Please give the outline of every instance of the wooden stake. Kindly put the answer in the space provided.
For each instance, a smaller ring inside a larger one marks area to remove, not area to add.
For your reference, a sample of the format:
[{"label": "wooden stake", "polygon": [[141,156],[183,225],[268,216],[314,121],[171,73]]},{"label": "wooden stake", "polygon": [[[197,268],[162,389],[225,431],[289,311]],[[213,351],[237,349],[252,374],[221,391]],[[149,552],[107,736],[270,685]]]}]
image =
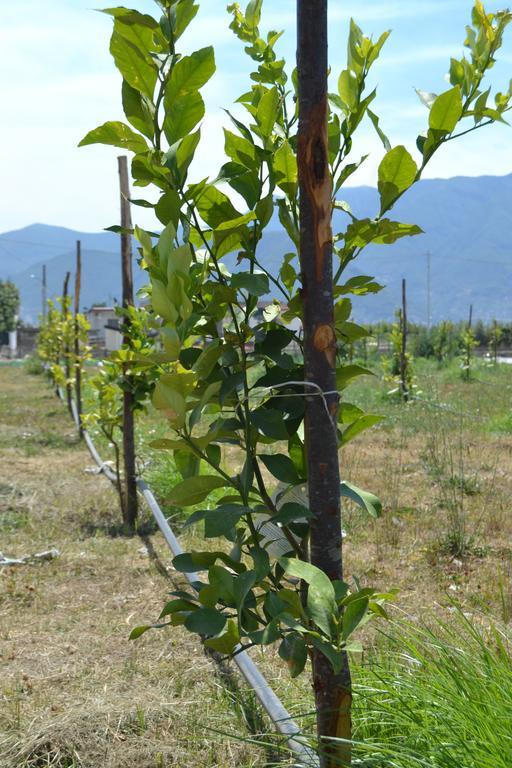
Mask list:
[{"label": "wooden stake", "polygon": [[75,364],[75,389],[77,413],[79,422],[78,430],[81,438],[83,434],[82,423],[82,414],[81,368],[80,355],[80,339],[79,322],[78,318],[80,307],[81,277],[81,241],[77,241],[76,246],[76,264],[75,281],[74,304],[74,342]]},{"label": "wooden stake", "polygon": [[402,279],[402,307],[400,316],[401,326],[401,339],[400,362],[400,392],[402,397],[406,402],[409,398],[409,395],[407,377],[408,372],[407,349],[407,333],[408,333],[407,318],[406,280]]},{"label": "wooden stake", "polygon": [[[70,414],[72,415],[72,397],[71,374],[70,356],[71,352],[68,333],[68,329],[65,327],[64,346],[64,362],[66,382],[66,394],[67,406]],[[62,298],[62,315],[65,322],[67,322],[69,311],[69,287],[70,273],[68,270],[64,280]]]},{"label": "wooden stake", "polygon": [[[326,573],[331,580],[341,580],[343,576],[340,495],[340,478],[338,460],[337,419],[339,403],[336,380],[336,363],[337,347],[334,327],[332,253],[332,186],[328,161],[327,40],[327,0],[297,0],[298,22],[297,60],[299,117],[298,154],[300,193],[300,257],[302,281],[305,380],[315,385],[316,390],[325,393],[324,397],[306,397],[305,412],[305,442],[308,472],[309,506],[312,513],[310,544],[311,563]],[[342,741],[333,742],[330,738],[351,739],[351,680],[347,656],[341,673],[335,674],[330,663],[322,653],[313,648],[313,683],[317,714],[317,728],[321,768],[350,765],[350,747]]]},{"label": "wooden stake", "polygon": [[[123,513],[125,525],[130,532],[134,531],[138,512],[138,501],[136,481],[135,445],[134,431],[133,394],[129,390],[123,392],[123,444],[125,483],[125,500]],[[123,231],[121,235],[122,298],[123,310],[125,310],[134,305],[133,275],[132,264],[132,244],[130,231],[132,226],[129,196],[130,198],[128,168],[126,156],[119,156],[118,161],[120,184],[121,225]],[[123,344],[130,344],[129,320],[125,315],[122,322],[123,338]]]}]

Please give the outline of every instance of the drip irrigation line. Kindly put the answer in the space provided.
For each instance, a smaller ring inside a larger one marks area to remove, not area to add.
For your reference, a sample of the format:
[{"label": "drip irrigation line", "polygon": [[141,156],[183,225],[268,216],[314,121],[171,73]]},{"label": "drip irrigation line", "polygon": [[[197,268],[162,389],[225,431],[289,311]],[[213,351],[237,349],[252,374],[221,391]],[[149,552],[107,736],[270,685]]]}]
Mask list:
[{"label": "drip irrigation line", "polygon": [[[302,732],[269,684],[259,669],[246,652],[237,647],[233,661],[248,684],[278,731],[285,739],[288,747],[298,760],[295,764],[296,768],[318,768],[319,764],[318,756],[302,736]],[[183,554],[183,550],[150,488],[140,477],[137,481],[137,488],[144,498],[162,534],[169,549],[174,557]],[[90,454],[102,473],[115,485],[118,479],[116,474],[101,458],[87,430],[83,427],[82,434]],[[183,574],[193,588],[197,591],[200,579],[197,573],[192,572]],[[71,399],[72,416],[76,426],[81,426],[75,400]],[[60,386],[57,391],[59,398],[63,401],[64,395]]]}]

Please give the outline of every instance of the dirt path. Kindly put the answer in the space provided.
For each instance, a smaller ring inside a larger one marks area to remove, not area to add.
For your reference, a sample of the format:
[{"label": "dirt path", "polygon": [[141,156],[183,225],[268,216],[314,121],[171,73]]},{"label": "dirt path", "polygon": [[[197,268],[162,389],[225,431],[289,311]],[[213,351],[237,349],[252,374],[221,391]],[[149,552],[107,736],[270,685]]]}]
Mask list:
[{"label": "dirt path", "polygon": [[[78,443],[64,406],[57,401],[42,376],[29,376],[23,369],[2,365],[0,375],[0,549],[6,556],[15,557],[57,547],[60,557],[37,565],[0,568],[0,768],[50,767],[69,768],[149,768],[264,765],[262,751],[220,733],[247,733],[199,646],[188,633],[149,633],[137,642],[128,642],[129,629],[157,615],[172,584],[160,573],[140,538],[113,538],[106,533],[116,519],[116,499],[107,482],[83,471],[92,463],[84,447]],[[168,564],[168,555],[158,535],[151,539],[163,564]]]}]

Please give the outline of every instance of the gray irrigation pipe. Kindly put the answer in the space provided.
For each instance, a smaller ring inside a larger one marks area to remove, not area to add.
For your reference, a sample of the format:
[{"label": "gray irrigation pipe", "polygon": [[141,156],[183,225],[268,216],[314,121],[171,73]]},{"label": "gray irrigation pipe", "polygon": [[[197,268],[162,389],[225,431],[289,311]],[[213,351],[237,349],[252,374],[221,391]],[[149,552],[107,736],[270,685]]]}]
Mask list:
[{"label": "gray irrigation pipe", "polygon": [[[240,672],[253,691],[279,733],[285,737],[288,747],[301,762],[295,764],[301,768],[318,768],[319,762],[317,754],[306,742],[301,740],[301,731],[256,665],[245,651],[235,649],[236,654],[233,659]],[[174,557],[183,554],[183,550],[150,488],[143,479],[137,479],[137,485],[147,504],[170,550]],[[92,457],[102,473],[113,483],[117,484],[117,475],[101,458],[87,430],[82,428],[83,438]],[[183,574],[192,587],[197,590],[197,584],[200,580],[197,572]],[[76,425],[81,425],[74,398],[71,402],[72,417]],[[63,399],[63,392],[59,387],[59,397]]]}]

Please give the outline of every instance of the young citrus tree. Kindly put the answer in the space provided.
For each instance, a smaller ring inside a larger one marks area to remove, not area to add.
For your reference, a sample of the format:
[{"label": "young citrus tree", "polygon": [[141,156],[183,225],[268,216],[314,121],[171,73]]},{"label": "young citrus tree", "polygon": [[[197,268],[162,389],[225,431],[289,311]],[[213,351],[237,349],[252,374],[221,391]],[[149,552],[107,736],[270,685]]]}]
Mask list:
[{"label": "young citrus tree", "polygon": [[[367,332],[353,321],[350,296],[378,291],[381,287],[366,275],[345,280],[345,270],[369,244],[388,244],[421,231],[416,225],[392,220],[387,213],[419,178],[433,155],[458,136],[500,119],[509,108],[512,88],[491,100],[482,80],[493,62],[511,13],[487,14],[477,1],[466,41],[470,57],[450,60],[450,87],[438,95],[419,93],[427,109],[428,128],[417,140],[418,163],[404,146],[392,147],[371,107],[377,93],[367,90],[367,77],[389,34],[385,33],[375,42],[351,22],[347,64],[332,91],[327,88],[327,2],[299,0],[299,66],[290,72],[276,51],[281,32],[261,33],[262,0],[251,0],[246,9],[230,5],[231,27],[253,63],[250,85],[237,101],[236,115],[228,109],[223,162],[215,179],[193,178],[191,165],[200,142],[205,106],[200,91],[216,71],[212,46],[185,54],[179,49],[181,37],[199,11],[195,0],[160,0],[158,18],[125,8],[106,9],[114,22],[110,50],[123,79],[122,101],[127,123],[109,122],[90,132],[81,144],[106,143],[133,152],[132,184],[158,190],[158,200],[141,202],[152,207],[163,230],[158,236],[136,227],[144,267],[148,270],[153,311],[161,318],[161,337],[170,370],[157,381],[152,401],[168,422],[170,434],[154,446],[190,458],[188,476],[173,489],[170,501],[183,508],[196,507],[190,521],[203,523],[205,537],[219,543],[174,559],[178,571],[205,573],[196,591],[178,591],[164,608],[158,626],[181,625],[205,638],[205,645],[227,655],[238,649],[275,643],[294,677],[312,660],[321,766],[349,764],[351,682],[347,653],[354,645],[354,632],[372,615],[385,615],[381,603],[389,596],[343,579],[340,497],[349,497],[374,517],[380,512],[377,498],[339,480],[338,451],[379,419],[343,399],[343,390],[367,369],[342,363],[337,345],[354,343]],[[359,218],[340,197],[343,185],[366,158],[351,159],[361,121],[370,119],[386,150],[378,171],[380,206],[374,218]],[[276,271],[263,256],[262,240],[275,212],[291,243]],[[344,212],[345,225],[332,235],[332,210]],[[259,316],[258,301],[272,292],[276,298]]]}]

